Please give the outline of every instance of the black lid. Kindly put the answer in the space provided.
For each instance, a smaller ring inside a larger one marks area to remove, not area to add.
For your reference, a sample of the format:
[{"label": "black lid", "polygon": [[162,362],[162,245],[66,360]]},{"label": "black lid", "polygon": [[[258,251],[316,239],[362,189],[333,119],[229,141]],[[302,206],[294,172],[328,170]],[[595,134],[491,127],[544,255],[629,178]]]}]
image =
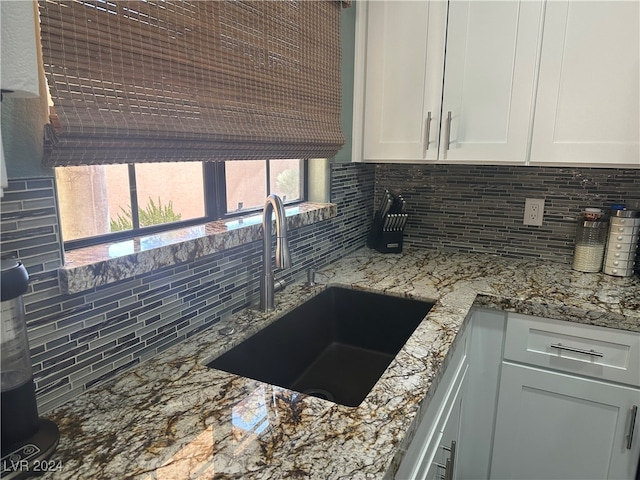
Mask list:
[{"label": "black lid", "polygon": [[23,264],[16,260],[1,260],[1,270],[0,285],[1,301],[5,301],[13,299],[23,294],[27,291],[29,278],[27,271]]}]

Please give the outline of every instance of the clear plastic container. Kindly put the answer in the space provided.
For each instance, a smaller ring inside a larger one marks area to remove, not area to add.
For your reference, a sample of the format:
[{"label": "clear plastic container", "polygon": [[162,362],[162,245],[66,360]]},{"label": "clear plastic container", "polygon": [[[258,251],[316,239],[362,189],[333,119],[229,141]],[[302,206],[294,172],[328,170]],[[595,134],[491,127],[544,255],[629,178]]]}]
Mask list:
[{"label": "clear plastic container", "polygon": [[3,447],[20,442],[32,436],[38,431],[39,421],[35,391],[32,375],[32,369],[24,311],[23,294],[27,291],[28,281],[27,271],[20,262],[9,260],[1,260],[1,293],[0,344],[1,390],[0,394],[1,414],[1,439]]},{"label": "clear plastic container", "polygon": [[573,263],[573,269],[578,271],[591,273],[600,272],[602,268],[605,250],[609,224],[608,220],[601,218],[594,220],[587,220],[594,216],[582,214],[578,220],[575,242],[575,247]]}]

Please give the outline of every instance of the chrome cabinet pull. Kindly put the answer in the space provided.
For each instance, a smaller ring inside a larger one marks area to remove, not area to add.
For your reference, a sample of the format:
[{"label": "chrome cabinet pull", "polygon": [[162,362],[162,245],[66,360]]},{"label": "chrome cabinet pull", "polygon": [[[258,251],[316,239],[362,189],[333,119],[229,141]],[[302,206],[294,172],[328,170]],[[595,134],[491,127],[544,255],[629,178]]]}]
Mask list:
[{"label": "chrome cabinet pull", "polygon": [[551,344],[550,347],[563,351],[568,351],[592,356],[597,357],[604,357],[604,354],[596,351],[592,349],[589,350],[571,347],[565,346],[560,343],[555,344]]},{"label": "chrome cabinet pull", "polygon": [[447,458],[446,466],[442,464],[437,462],[432,462],[435,466],[444,470],[444,475],[442,478],[445,480],[453,480],[453,469],[455,464],[456,458],[456,444],[455,440],[451,440],[451,446],[441,445],[440,446],[445,452],[449,452],[449,458]]},{"label": "chrome cabinet pull", "polygon": [[626,447],[629,451],[632,447],[632,444],[633,438],[638,407],[639,406],[635,405],[632,408],[631,418],[628,431],[627,438],[627,443]]},{"label": "chrome cabinet pull", "polygon": [[425,123],[426,123],[425,128],[425,143],[424,152],[425,156],[429,148],[430,138],[430,126],[432,118],[432,116],[430,110],[427,114],[427,115]]},{"label": "chrome cabinet pull", "polygon": [[444,470],[444,475],[440,479],[447,480],[453,480],[454,469],[456,450],[456,441],[452,441],[450,447],[443,445],[439,445],[443,450],[449,452],[449,457],[446,461],[446,465],[443,465],[437,462],[433,462],[437,467]]},{"label": "chrome cabinet pull", "polygon": [[450,144],[450,136],[451,124],[452,118],[451,111],[448,111],[447,116],[445,127],[445,151],[449,150]]},{"label": "chrome cabinet pull", "polygon": [[446,467],[445,476],[445,480],[453,480],[453,475],[451,458],[448,458],[446,461]]},{"label": "chrome cabinet pull", "polygon": [[451,443],[450,456],[450,471],[449,475],[450,480],[453,480],[454,476],[454,472],[456,459],[456,445],[457,447],[456,441],[452,441]]}]

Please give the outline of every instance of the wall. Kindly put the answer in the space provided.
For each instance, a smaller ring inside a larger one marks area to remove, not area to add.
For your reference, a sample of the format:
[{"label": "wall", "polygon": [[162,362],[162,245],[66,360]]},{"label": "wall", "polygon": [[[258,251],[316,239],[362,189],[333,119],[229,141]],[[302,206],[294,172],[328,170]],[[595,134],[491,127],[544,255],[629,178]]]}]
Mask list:
[{"label": "wall", "polygon": [[43,127],[44,123],[43,110],[43,101],[39,98],[27,99],[21,98],[3,97],[2,101],[1,112],[2,141],[5,155],[8,178],[15,178],[47,175],[52,176],[53,170],[42,166],[40,161],[43,153]]},{"label": "wall", "polygon": [[[42,413],[176,343],[185,340],[223,317],[244,308],[257,293],[262,242],[256,242],[205,258],[74,295],[61,295],[56,270],[63,263],[53,177],[10,178],[10,187],[0,204],[0,248],[3,258],[14,256],[24,261],[32,278],[25,299],[28,328],[39,405]],[[331,168],[331,201],[338,203],[338,217],[290,232],[294,267],[286,276],[303,278],[307,266],[323,266],[363,246],[372,217],[375,199],[386,187],[404,195],[409,205],[410,220],[406,233],[406,245],[420,248],[478,252],[521,258],[535,257],[568,263],[571,257],[575,214],[586,205],[607,205],[622,199],[640,201],[640,170],[517,167],[333,164]],[[545,223],[541,228],[522,226],[524,197],[546,198]]]},{"label": "wall", "polygon": [[[144,360],[176,343],[186,339],[222,318],[246,307],[258,292],[262,242],[255,242],[190,263],[168,268],[108,286],[72,295],[60,294],[57,270],[62,260],[53,177],[10,179],[9,188],[1,202],[0,248],[3,258],[18,257],[30,272],[30,286],[25,298],[26,317],[40,413],[61,404],[85,390]],[[368,165],[336,164],[331,168],[331,200],[339,205],[337,218],[289,232],[294,267],[284,277],[303,279],[308,266],[321,267],[364,245],[373,210],[374,168]]]},{"label": "wall", "polygon": [[[607,208],[614,203],[640,204],[640,169],[569,168],[455,165],[387,165],[376,165],[376,206],[385,188],[397,193],[402,193],[408,204],[409,219],[405,239],[406,245],[429,249],[448,250],[454,252],[477,252],[516,258],[537,258],[565,263],[572,262],[576,217],[583,208],[590,206]],[[542,226],[524,226],[522,222],[525,198],[545,198],[544,222]]]}]

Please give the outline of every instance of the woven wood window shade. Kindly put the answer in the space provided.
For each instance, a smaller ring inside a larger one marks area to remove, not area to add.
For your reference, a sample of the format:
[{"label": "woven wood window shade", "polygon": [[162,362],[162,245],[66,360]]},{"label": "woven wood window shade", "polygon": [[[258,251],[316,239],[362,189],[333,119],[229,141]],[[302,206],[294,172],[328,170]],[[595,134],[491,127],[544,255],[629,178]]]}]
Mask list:
[{"label": "woven wood window shade", "polygon": [[51,166],[173,161],[214,161],[246,159],[332,157],[344,142],[340,122],[341,98],[340,67],[340,2],[324,0],[232,1],[43,1],[39,2],[45,71],[53,103],[49,124],[45,130],[45,164]]}]

